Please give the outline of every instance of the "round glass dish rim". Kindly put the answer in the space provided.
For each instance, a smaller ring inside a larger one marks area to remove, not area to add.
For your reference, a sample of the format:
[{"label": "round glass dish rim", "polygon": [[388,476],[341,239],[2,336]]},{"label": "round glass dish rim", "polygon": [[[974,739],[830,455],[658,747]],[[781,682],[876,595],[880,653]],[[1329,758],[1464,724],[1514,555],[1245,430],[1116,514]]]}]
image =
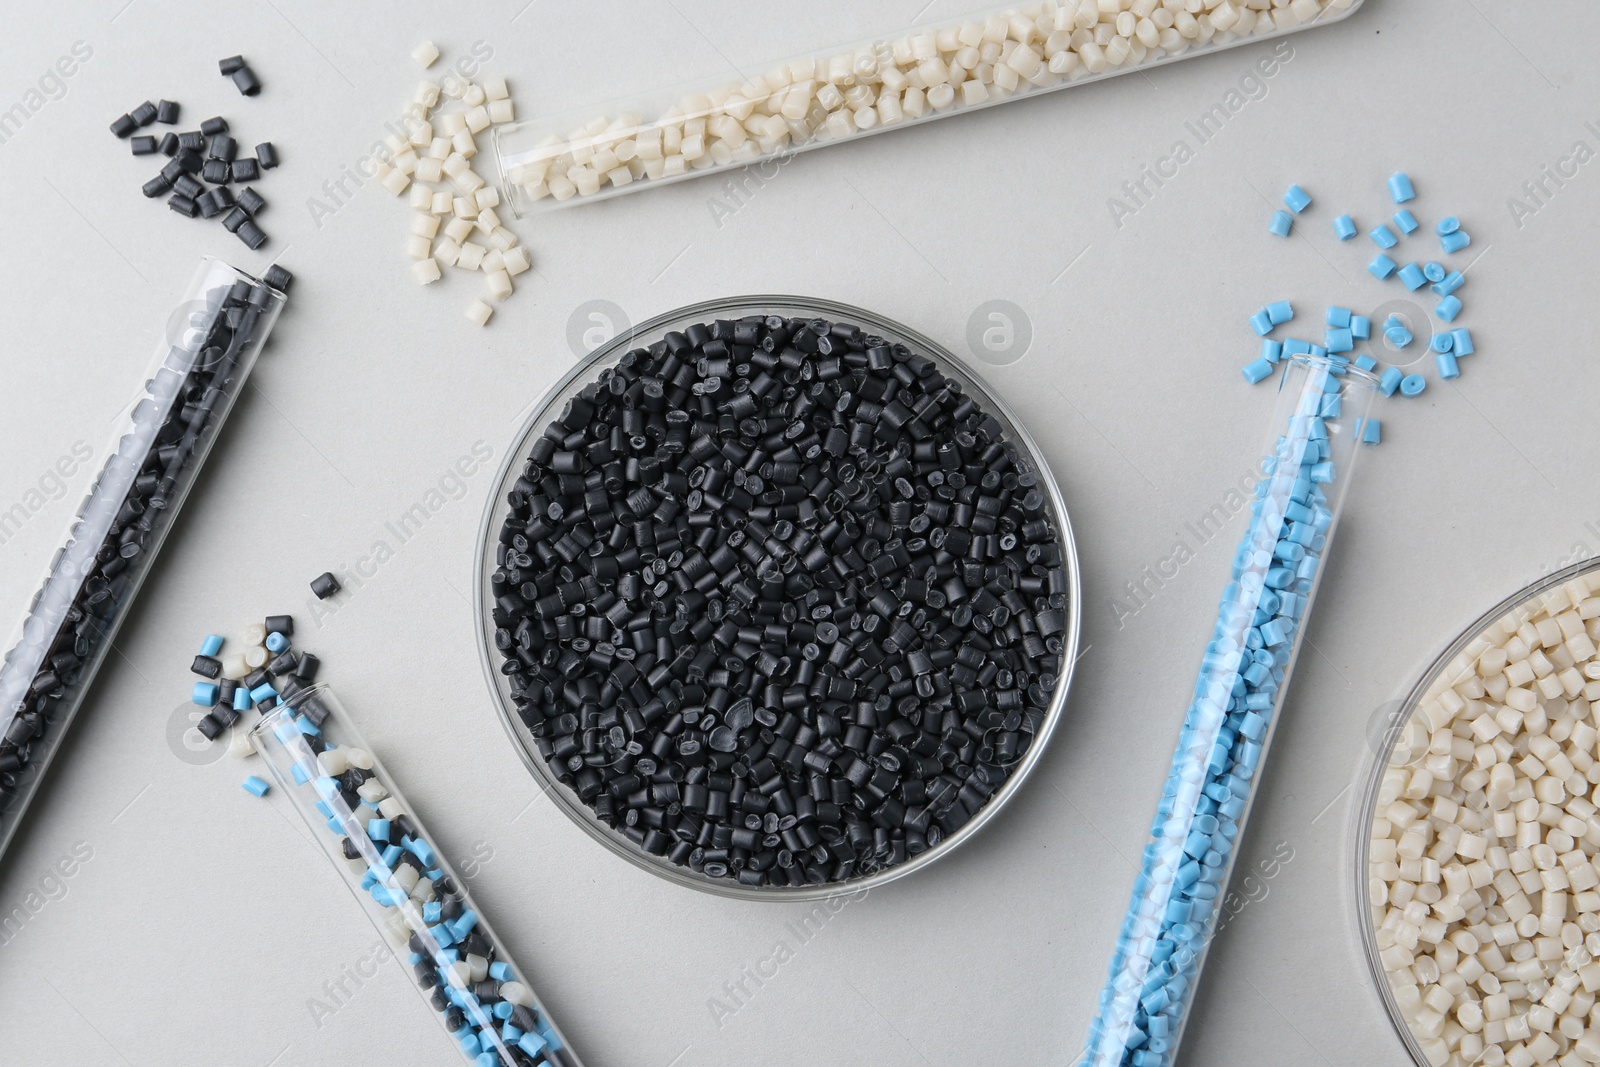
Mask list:
[{"label": "round glass dish rim", "polygon": [[1370,851],[1372,818],[1383,775],[1394,749],[1419,704],[1431,686],[1457,655],[1492,623],[1533,598],[1572,579],[1600,568],[1600,554],[1566,566],[1529,584],[1503,600],[1463,628],[1459,636],[1422,671],[1401,704],[1385,738],[1372,759],[1367,762],[1366,789],[1356,816],[1354,886],[1362,946],[1373,984],[1384,1005],[1390,1022],[1417,1067],[1428,1067],[1430,1063],[1400,1012],[1376,945],[1376,932],[1372,922],[1366,858]]},{"label": "round glass dish rim", "polygon": [[[711,894],[744,900],[814,901],[876,888],[929,866],[972,837],[1006,805],[1038,763],[1063,712],[1081,641],[1081,575],[1076,543],[1057,479],[1019,417],[970,365],[924,335],[884,316],[847,304],[806,296],[759,294],[707,300],[673,309],[633,326],[579,360],[545,392],[521,426],[499,466],[491,494],[485,506],[475,550],[472,604],[480,662],[504,730],[540,786],[573,822],[614,853],[662,878]],[[645,853],[595,817],[553,775],[518,732],[525,730],[501,687],[500,674],[491,651],[494,632],[485,609],[491,539],[497,542],[499,515],[509,472],[521,465],[531,435],[570,394],[575,382],[587,382],[598,369],[633,346],[636,338],[647,337],[674,323],[697,316],[730,317],[764,311],[837,318],[893,333],[947,364],[980,393],[990,412],[1001,417],[1042,475],[1057,520],[1069,585],[1068,626],[1063,644],[1063,666],[1041,727],[1025,755],[988,803],[954,834],[915,857],[862,878],[816,886],[788,887],[749,887],[707,878]]]}]

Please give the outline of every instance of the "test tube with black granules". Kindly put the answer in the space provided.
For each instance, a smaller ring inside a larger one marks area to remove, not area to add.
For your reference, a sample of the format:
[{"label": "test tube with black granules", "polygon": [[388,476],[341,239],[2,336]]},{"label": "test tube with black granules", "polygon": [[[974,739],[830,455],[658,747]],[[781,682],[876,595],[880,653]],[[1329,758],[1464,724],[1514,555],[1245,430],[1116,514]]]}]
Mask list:
[{"label": "test tube with black granules", "polygon": [[165,337],[108,450],[105,463],[67,531],[0,664],[0,855],[4,852],[128,612],[284,304],[287,272],[277,274],[277,288],[208,256],[202,262],[181,303],[165,317]]}]

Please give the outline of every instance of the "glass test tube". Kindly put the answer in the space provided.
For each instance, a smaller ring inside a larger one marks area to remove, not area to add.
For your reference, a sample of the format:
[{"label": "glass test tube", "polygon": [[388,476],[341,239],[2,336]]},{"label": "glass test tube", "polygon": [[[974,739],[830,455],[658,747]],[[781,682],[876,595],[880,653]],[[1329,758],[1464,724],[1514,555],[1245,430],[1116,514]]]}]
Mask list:
[{"label": "glass test tube", "polygon": [[1197,14],[1182,13],[1167,27],[1091,0],[1036,0],[943,20],[939,24],[790,59],[757,76],[654,91],[616,102],[495,127],[494,148],[503,199],[517,217],[762,163],[763,180],[797,152],[908,126],[1343,20],[1360,7],[1363,0],[1306,0],[1260,12],[1261,3],[1223,2]]},{"label": "glass test tube", "polygon": [[277,786],[286,793],[376,927],[393,946],[410,950],[408,973],[421,996],[430,1003],[466,1061],[476,1067],[583,1067],[453,870],[327,685],[317,685],[297,692],[267,714],[251,733],[252,742],[265,758]]},{"label": "glass test tube", "polygon": [[108,458],[69,529],[0,666],[0,855],[4,852],[165,539],[284,304],[285,294],[219,260],[205,257],[180,304],[166,317],[163,340],[108,452]]},{"label": "glass test tube", "polygon": [[1376,378],[1329,358],[1296,356],[1286,366],[1247,529],[1237,549],[1155,819],[1083,1057],[1084,1067],[1168,1067],[1175,1058],[1257,786],[1258,772],[1273,735],[1357,453],[1360,430],[1376,393]]}]

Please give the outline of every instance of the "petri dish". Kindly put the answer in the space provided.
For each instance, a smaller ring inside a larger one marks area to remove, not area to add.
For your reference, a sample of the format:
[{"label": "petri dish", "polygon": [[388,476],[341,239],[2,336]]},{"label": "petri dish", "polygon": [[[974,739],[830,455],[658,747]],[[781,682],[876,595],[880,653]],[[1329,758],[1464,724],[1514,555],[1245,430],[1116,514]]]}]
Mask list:
[{"label": "petri dish", "polygon": [[[754,295],[706,301],[671,311],[631,328],[579,361],[537,404],[506,452],[482,521],[476,556],[473,600],[481,662],[501,723],[529,771],[564,813],[602,845],[641,868],[681,885],[733,898],[771,900],[811,900],[873,888],[926,868],[976,835],[1015,795],[1039,761],[1063,711],[1078,650],[1081,628],[1081,582],[1077,552],[1061,490],[1033,439],[999,395],[957,357],[925,336],[879,315],[845,304],[798,296]],[[520,476],[533,442],[573,397],[631,350],[647,346],[692,324],[756,315],[852,323],[892,344],[901,343],[936,362],[939,372],[956,382],[1000,423],[1005,435],[1039,474],[1047,513],[1056,526],[1066,584],[1061,664],[1035,734],[994,793],[960,828],[927,849],[900,862],[843,880],[797,886],[745,886],[730,878],[710,876],[648,852],[600,819],[544,762],[532,733],[519,718],[509,681],[500,669],[503,658],[495,644],[497,627],[490,612],[495,599],[492,583],[508,495]]]},{"label": "petri dish", "polygon": [[[1440,941],[1453,945],[1457,933],[1474,924],[1470,917],[1446,923],[1441,941],[1426,939],[1440,930],[1425,931],[1421,940],[1401,937],[1399,948],[1392,930],[1385,934],[1385,919],[1389,912],[1388,885],[1380,864],[1389,860],[1373,859],[1374,825],[1392,801],[1395,789],[1414,782],[1414,774],[1425,766],[1437,721],[1457,722],[1462,718],[1440,703],[1441,696],[1451,706],[1460,695],[1457,686],[1471,686],[1482,653],[1531,619],[1549,618],[1549,606],[1594,597],[1600,590],[1600,560],[1599,556],[1564,568],[1535,582],[1496,605],[1468,627],[1431,663],[1385,723],[1387,727],[1376,749],[1358,816],[1354,862],[1355,893],[1364,952],[1374,985],[1402,1044],[1419,1067],[1436,1067],[1485,1061],[1482,1049],[1464,1058],[1449,1047],[1448,1037],[1461,1035],[1447,1028],[1457,1024],[1458,1001],[1442,1012],[1413,1002],[1406,970],[1423,957],[1432,958]],[[1537,708],[1554,723],[1564,717],[1574,703],[1588,700],[1580,690],[1577,696],[1539,694]],[[1560,1054],[1543,1057],[1533,1052],[1528,1063],[1552,1063],[1571,1052],[1573,1040],[1557,1032],[1549,1039],[1560,1047]],[[1566,947],[1546,968],[1558,979],[1563,968],[1579,970]],[[1523,936],[1520,932],[1502,949],[1508,959],[1514,959],[1515,944],[1529,945],[1542,934]],[[1600,929],[1600,911],[1582,920],[1584,942]],[[1463,807],[1485,810],[1483,798],[1462,797]],[[1469,999],[1481,999],[1485,995],[1475,981],[1467,985]],[[1458,791],[1465,793],[1460,784],[1463,771],[1450,776]],[[1519,1000],[1511,998],[1511,1017],[1526,1014],[1515,1007]],[[1498,709],[1505,707],[1491,695],[1487,706]],[[1551,975],[1531,980],[1552,985]],[[1441,865],[1446,868],[1461,858],[1452,856]],[[1491,835],[1489,847],[1504,843]],[[1579,909],[1568,907],[1568,922]],[[1544,1031],[1533,1027],[1530,1040]],[[1480,1023],[1477,1036],[1487,1035]],[[1543,996],[1524,998],[1537,1003]],[[1434,847],[1429,841],[1423,856]],[[1463,960],[1468,953],[1456,948]],[[1581,982],[1570,982],[1582,991]],[[1588,713],[1581,717],[1593,724]],[[1555,646],[1545,646],[1555,655]]]}]

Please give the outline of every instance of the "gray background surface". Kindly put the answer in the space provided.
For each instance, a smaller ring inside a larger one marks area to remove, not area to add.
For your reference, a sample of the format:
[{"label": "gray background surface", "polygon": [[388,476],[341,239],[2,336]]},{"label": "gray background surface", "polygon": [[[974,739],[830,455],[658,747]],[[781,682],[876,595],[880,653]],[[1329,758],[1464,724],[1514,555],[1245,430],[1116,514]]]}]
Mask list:
[{"label": "gray background surface", "polygon": [[[1245,318],[1269,299],[1293,298],[1306,334],[1329,302],[1371,311],[1404,292],[1365,275],[1370,242],[1336,243],[1329,221],[1346,209],[1368,228],[1391,211],[1383,180],[1402,167],[1416,177],[1424,222],[1458,213],[1477,239],[1464,302],[1479,346],[1459,381],[1384,407],[1385,444],[1365,453],[1242,862],[1293,854],[1217,940],[1184,1056],[1185,1064],[1400,1063],[1404,1057],[1367,979],[1352,900],[1352,807],[1382,710],[1475,615],[1564,560],[1600,551],[1593,298],[1600,162],[1590,162],[1519,226],[1506,201],[1583,141],[1600,148],[1592,3],[1371,0],[1353,20],[1292,38],[1295,56],[1146,204],[1116,227],[1106,201],[1162,155],[1273,46],[1261,44],[800,157],[718,225],[719,180],[693,182],[516,224],[538,265],[484,331],[461,316],[482,283],[457,275],[419,292],[403,254],[406,207],[372,182],[317,226],[306,201],[362,155],[420,78],[408,50],[430,36],[452,57],[482,40],[525,114],[569,108],[960,14],[962,4],[734,3],[330,4],[8,3],[0,36],[0,109],[12,105],[78,40],[94,54],[0,149],[4,377],[0,392],[0,508],[19,502],[80,439],[96,456],[0,550],[0,590],[8,624],[32,592],[200,254],[259,270],[276,254],[299,278],[288,310],[0,879],[0,911],[10,911],[80,841],[93,855],[0,951],[0,1059],[7,1064],[316,1065],[452,1063],[445,1039],[392,962],[328,1017],[308,1004],[379,940],[279,795],[259,802],[237,787],[251,766],[178,756],[166,730],[189,689],[188,662],[201,635],[287,609],[446,851],[475,862],[472,891],[592,1066],[1071,1064],[1084,1037],[1230,555],[1231,538],[1204,546],[1134,615],[1112,606],[1255,461],[1272,399],[1238,378],[1257,345]],[[669,885],[598,848],[536,791],[489,705],[468,604],[474,543],[493,470],[485,470],[319,626],[304,615],[309,577],[356,561],[480,439],[500,458],[527,406],[573,362],[568,325],[590,300],[611,301],[635,321],[705,297],[761,291],[811,294],[870,306],[964,352],[971,316],[989,299],[1014,301],[1031,323],[1031,347],[988,375],[1028,423],[1063,483],[1085,568],[1085,648],[1063,726],[1027,788],[982,836],[941,864],[844,907],[730,1019],[714,1020],[709,1001],[772,950],[801,907],[734,903]],[[217,226],[182,220],[137,193],[150,170],[105,131],[116,113],[162,95],[183,102],[184,126],[225,113],[245,144],[274,139],[285,163],[261,181],[272,244],[251,254]],[[1265,234],[1266,217],[1290,181],[1306,184],[1317,204],[1287,243]],[[247,101],[214,72],[217,57],[244,51],[267,88]]]}]

